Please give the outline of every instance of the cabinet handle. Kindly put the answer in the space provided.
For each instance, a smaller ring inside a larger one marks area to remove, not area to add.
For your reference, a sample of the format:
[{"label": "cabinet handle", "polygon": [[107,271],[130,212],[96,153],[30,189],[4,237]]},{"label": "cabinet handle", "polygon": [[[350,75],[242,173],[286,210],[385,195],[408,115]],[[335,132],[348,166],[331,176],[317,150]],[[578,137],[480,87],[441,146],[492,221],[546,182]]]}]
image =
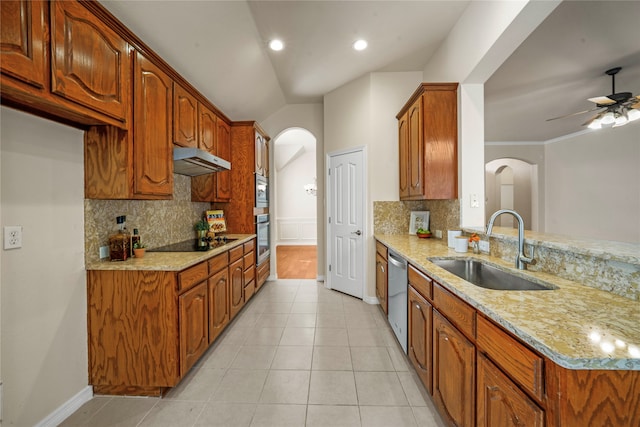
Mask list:
[{"label": "cabinet handle", "polygon": [[380,266],[382,273],[386,272],[385,271],[385,269],[383,265]]},{"label": "cabinet handle", "polygon": [[421,310],[421,306],[418,304],[416,304],[416,308],[419,310]]}]

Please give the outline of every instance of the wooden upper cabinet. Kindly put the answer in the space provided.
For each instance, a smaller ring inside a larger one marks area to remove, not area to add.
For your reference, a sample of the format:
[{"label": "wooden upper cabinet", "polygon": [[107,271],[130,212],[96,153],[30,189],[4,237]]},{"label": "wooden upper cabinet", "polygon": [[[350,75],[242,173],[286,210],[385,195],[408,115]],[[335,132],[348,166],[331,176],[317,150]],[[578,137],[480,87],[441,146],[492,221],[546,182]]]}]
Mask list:
[{"label": "wooden upper cabinet", "polygon": [[409,137],[408,112],[405,112],[399,120],[398,124],[399,136],[398,134],[399,146],[399,192],[401,200],[410,197],[409,188],[409,180],[410,182],[409,173]]},{"label": "wooden upper cabinet", "polygon": [[[191,177],[192,201],[199,202],[228,202],[231,197],[231,171],[221,171],[214,173]],[[217,117],[216,124],[216,134],[217,156],[230,161],[231,157],[230,134],[230,126],[223,120]]]},{"label": "wooden upper cabinet", "polygon": [[129,44],[107,25],[81,4],[74,1],[51,1],[51,88],[52,92],[66,99],[122,121],[126,121],[130,75],[128,54]]},{"label": "wooden upper cabinet", "polygon": [[47,81],[48,68],[46,60],[46,41],[45,37],[47,26],[45,3],[38,0],[9,1],[3,0],[0,4],[1,30],[0,49],[0,65],[2,73],[10,76],[36,88],[44,89]]},{"label": "wooden upper cabinet", "polygon": [[212,111],[201,104],[198,104],[199,130],[199,148],[212,154],[217,155],[217,116]]},{"label": "wooden upper cabinet", "polygon": [[457,83],[424,83],[418,88],[398,115],[399,141],[399,166],[400,172],[399,191],[401,200],[448,199],[457,199],[457,87]]},{"label": "wooden upper cabinet", "polygon": [[260,132],[256,131],[255,136],[255,171],[256,173],[265,177],[268,177],[269,170],[268,149],[268,138],[261,134]]},{"label": "wooden upper cabinet", "polygon": [[198,145],[198,102],[191,94],[178,84],[174,82],[173,111],[174,115],[173,120],[173,140],[174,144],[184,147],[189,147],[196,148]]},{"label": "wooden upper cabinet", "polygon": [[173,192],[173,173],[172,114],[172,80],[156,65],[137,51],[135,55],[134,78],[134,116],[133,120],[134,140],[134,193],[138,195],[162,197],[166,196],[171,197]]},{"label": "wooden upper cabinet", "polygon": [[423,155],[424,148],[422,134],[422,97],[413,104],[409,110],[408,115],[408,161],[407,165],[409,182],[409,194],[410,198],[415,197],[421,197],[424,191],[424,187],[423,164],[424,164]]}]

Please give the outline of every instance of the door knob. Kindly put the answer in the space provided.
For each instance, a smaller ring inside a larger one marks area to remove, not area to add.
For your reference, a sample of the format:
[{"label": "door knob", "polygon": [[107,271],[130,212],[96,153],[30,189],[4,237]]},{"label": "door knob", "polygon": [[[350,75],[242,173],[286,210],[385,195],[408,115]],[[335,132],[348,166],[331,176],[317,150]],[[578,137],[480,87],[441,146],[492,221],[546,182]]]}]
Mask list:
[{"label": "door knob", "polygon": [[361,230],[358,230],[354,232],[351,232],[351,234],[355,234],[359,236],[362,234]]}]

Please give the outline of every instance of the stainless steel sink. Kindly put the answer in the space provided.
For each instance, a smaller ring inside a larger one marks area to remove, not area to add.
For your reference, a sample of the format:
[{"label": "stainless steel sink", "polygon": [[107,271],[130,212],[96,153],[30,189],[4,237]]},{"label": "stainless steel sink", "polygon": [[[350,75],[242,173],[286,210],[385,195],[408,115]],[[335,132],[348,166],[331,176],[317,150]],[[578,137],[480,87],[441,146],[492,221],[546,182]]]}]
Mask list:
[{"label": "stainless steel sink", "polygon": [[494,290],[551,290],[556,288],[551,285],[543,285],[499,269],[483,262],[473,259],[439,259],[436,258],[428,260],[455,275],[477,286]]}]

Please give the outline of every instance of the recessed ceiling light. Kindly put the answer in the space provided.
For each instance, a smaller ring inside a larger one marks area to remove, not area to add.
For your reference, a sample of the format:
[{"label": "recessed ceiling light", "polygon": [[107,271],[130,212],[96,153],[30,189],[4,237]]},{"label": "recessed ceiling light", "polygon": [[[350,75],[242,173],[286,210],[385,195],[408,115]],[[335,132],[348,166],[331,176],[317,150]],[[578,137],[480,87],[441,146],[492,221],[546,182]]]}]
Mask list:
[{"label": "recessed ceiling light", "polygon": [[366,40],[362,39],[359,39],[353,43],[353,48],[358,51],[361,51],[367,48],[368,44]]},{"label": "recessed ceiling light", "polygon": [[269,46],[272,50],[276,51],[280,51],[284,48],[284,44],[281,40],[277,39],[275,39],[270,41]]}]

